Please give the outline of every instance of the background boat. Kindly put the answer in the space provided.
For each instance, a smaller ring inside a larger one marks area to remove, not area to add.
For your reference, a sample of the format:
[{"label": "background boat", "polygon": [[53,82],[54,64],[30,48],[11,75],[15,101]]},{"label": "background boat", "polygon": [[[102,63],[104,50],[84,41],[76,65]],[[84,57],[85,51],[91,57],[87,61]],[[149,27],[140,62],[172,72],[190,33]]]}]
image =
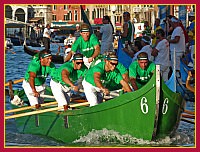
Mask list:
[{"label": "background boat", "polygon": [[[32,49],[26,45],[24,45],[24,52],[32,56],[37,55],[35,54],[39,53],[39,50],[36,50]],[[63,56],[59,55],[52,55],[52,62],[55,63],[61,64],[64,63],[64,59]]]}]

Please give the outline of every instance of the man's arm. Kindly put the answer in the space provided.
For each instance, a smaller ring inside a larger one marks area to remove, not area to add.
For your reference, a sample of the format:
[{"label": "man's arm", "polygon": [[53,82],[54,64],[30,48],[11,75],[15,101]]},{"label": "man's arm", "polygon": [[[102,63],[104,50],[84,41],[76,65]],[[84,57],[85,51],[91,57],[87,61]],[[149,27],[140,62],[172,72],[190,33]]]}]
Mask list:
[{"label": "man's arm", "polygon": [[99,72],[95,72],[94,75],[94,81],[97,87],[101,89],[105,95],[108,95],[109,94],[109,90],[107,88],[103,87],[103,86],[100,79],[101,74]]},{"label": "man's arm", "polygon": [[180,39],[180,36],[175,36],[175,38],[173,39],[168,40],[170,44],[171,43],[178,43]]},{"label": "man's arm", "polygon": [[123,33],[120,35],[123,37],[127,37],[128,33],[128,23],[125,23],[123,26]]},{"label": "man's arm", "polygon": [[70,51],[64,60],[64,62],[65,62],[69,61],[74,54],[74,52],[72,51]]},{"label": "man's arm", "polygon": [[101,46],[97,45],[95,46],[94,47],[95,51],[94,52],[92,56],[93,57],[88,58],[88,61],[89,63],[93,61],[93,59],[95,59],[100,53],[100,47]]},{"label": "man's arm", "polygon": [[29,77],[30,75],[29,79],[29,83],[32,90],[32,92],[33,92],[35,97],[39,97],[39,93],[36,91],[35,84],[36,73],[32,72],[29,72]]},{"label": "man's arm", "polygon": [[136,78],[132,78],[131,76],[130,81],[132,86],[135,92],[135,90],[138,90],[138,87],[136,83]]},{"label": "man's arm", "polygon": [[120,82],[120,83],[123,87],[124,91],[129,92],[131,92],[132,91],[129,85],[126,81],[122,79]]},{"label": "man's arm", "polygon": [[78,86],[75,86],[71,81],[69,78],[69,74],[68,70],[64,69],[63,71],[62,69],[61,76],[62,74],[62,79],[64,82],[72,87],[74,91],[78,91]]}]

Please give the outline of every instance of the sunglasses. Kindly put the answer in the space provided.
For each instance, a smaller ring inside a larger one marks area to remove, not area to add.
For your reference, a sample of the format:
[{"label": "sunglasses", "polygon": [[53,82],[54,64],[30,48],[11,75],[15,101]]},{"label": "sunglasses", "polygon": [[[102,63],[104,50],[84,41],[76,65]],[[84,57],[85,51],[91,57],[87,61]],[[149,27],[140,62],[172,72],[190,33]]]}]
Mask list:
[{"label": "sunglasses", "polygon": [[77,65],[82,64],[84,63],[82,62],[76,62]]},{"label": "sunglasses", "polygon": [[117,63],[110,62],[111,65],[113,65],[117,66],[119,64]]}]

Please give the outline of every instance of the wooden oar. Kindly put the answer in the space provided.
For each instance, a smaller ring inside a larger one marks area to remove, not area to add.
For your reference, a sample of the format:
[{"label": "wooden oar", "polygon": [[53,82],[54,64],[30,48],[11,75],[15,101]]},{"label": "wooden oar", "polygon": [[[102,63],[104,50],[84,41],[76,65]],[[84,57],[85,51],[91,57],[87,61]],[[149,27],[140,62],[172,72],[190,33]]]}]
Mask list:
[{"label": "wooden oar", "polygon": [[187,119],[181,118],[181,122],[182,121],[189,123],[194,124],[196,123],[193,121],[191,121]]},{"label": "wooden oar", "polygon": [[89,105],[89,102],[82,102],[84,103],[72,104],[68,105],[72,108],[80,106],[84,106]]},{"label": "wooden oar", "polygon": [[184,118],[188,118],[195,119],[195,116],[194,115],[182,114],[183,119]]},{"label": "wooden oar", "polygon": [[195,115],[195,112],[194,111],[184,110],[184,113],[191,114],[191,115]]},{"label": "wooden oar", "polygon": [[[15,118],[27,116],[32,115],[39,114],[47,112],[49,112],[59,110],[64,108],[62,107],[53,107],[55,108],[50,108],[42,110],[38,110],[29,112],[22,113],[9,116],[7,116],[6,115],[5,120]],[[83,103],[75,104],[70,105],[71,109],[72,108],[80,106],[85,106],[90,104],[87,102]]]},{"label": "wooden oar", "polygon": [[[35,106],[26,106],[28,107],[24,107],[10,110],[5,111],[5,114],[8,114],[9,113],[22,111],[35,108]],[[52,105],[56,105],[57,104],[56,100],[55,102],[52,102],[41,104],[41,107]]]},{"label": "wooden oar", "polygon": [[[23,78],[19,79],[11,82],[13,83],[11,84],[16,84],[21,82],[25,79]],[[6,85],[4,86],[9,86],[9,82],[8,82],[4,84]]]},{"label": "wooden oar", "polygon": [[15,118],[27,116],[32,115],[39,114],[47,112],[49,112],[59,110],[64,108],[62,107],[53,107],[55,108],[51,108],[42,110],[38,110],[24,113],[17,114],[9,116],[7,116],[6,115],[5,120]]}]

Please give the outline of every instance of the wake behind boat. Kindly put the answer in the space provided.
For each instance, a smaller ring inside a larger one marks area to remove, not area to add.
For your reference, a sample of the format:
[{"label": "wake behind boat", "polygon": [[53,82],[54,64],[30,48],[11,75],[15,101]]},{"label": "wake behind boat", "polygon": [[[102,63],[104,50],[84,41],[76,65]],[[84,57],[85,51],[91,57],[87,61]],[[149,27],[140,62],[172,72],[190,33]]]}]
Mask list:
[{"label": "wake behind boat", "polygon": [[[32,49],[26,45],[24,45],[24,52],[32,56],[37,55],[35,54],[39,53],[39,50],[36,50]],[[59,55],[52,55],[52,62],[55,63],[61,64],[65,62],[64,61],[63,56]]]},{"label": "wake behind boat", "polygon": [[[56,110],[51,110],[54,106],[45,106],[44,110],[33,111],[35,115],[32,114],[28,116],[27,113],[31,112],[30,110],[26,110],[23,114],[22,110],[15,113],[21,115],[16,120],[18,130],[22,133],[39,134],[51,137],[66,143],[71,142],[83,136],[85,136],[94,129],[97,130],[101,130],[105,128],[109,130],[114,130],[123,135],[128,134],[134,137],[148,140],[152,140],[172,135],[176,129],[178,127],[183,107],[184,101],[180,94],[171,91],[160,78],[160,71],[156,67],[156,71],[149,82],[142,88],[134,92],[127,93],[92,107],[84,107],[80,105],[86,105],[89,103],[75,104],[71,104],[70,107],[76,107],[76,109],[72,109],[65,112],[59,112]],[[12,105],[13,109],[18,109],[19,107]],[[10,115],[4,118],[9,119]],[[49,113],[46,111],[50,109]],[[22,107],[26,108],[27,106]]]}]

